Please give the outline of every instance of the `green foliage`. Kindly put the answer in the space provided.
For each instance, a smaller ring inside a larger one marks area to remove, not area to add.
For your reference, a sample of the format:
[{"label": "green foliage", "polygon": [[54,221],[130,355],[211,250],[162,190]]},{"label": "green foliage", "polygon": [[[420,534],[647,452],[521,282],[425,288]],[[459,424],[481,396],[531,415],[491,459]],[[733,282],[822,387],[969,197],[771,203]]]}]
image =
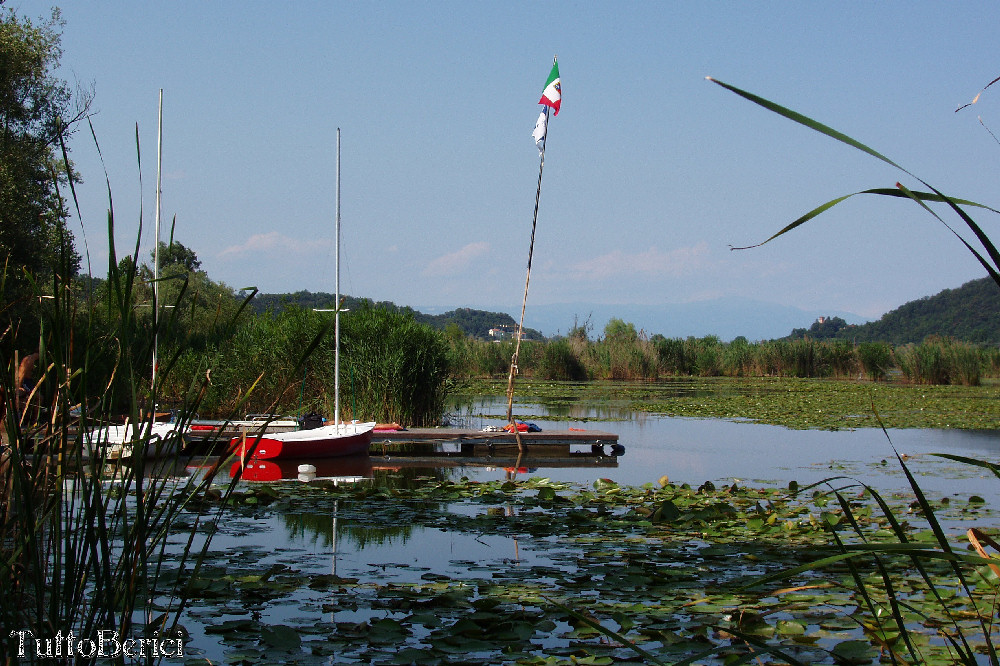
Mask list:
[{"label": "green foliage", "polygon": [[893,351],[891,346],[885,343],[875,342],[863,342],[858,347],[859,359],[868,378],[877,381],[885,378],[886,374],[893,365]]},{"label": "green foliage", "polygon": [[448,378],[448,349],[441,335],[429,327],[418,323],[410,316],[378,308],[365,308],[344,318],[343,350],[351,375],[351,382],[342,382],[342,406],[350,397],[351,386],[356,387],[358,414],[370,419],[416,426],[437,425],[443,412]]},{"label": "green foliage", "polygon": [[545,379],[581,381],[588,378],[586,369],[578,356],[573,350],[570,341],[564,339],[547,343],[544,348],[539,372]]},{"label": "green foliage", "polygon": [[883,342],[899,345],[922,342],[926,338],[933,335],[949,337],[968,342],[995,345],[1000,344],[1000,294],[992,278],[982,278],[968,282],[957,289],[946,289],[935,295],[911,301],[883,315],[879,320],[859,325],[849,325],[838,317],[826,319],[822,324],[816,322],[808,329],[794,329],[789,338],[810,337],[816,339],[836,338],[860,342]]},{"label": "green foliage", "polygon": [[[161,268],[174,266],[178,266],[185,271],[190,272],[194,272],[200,270],[201,262],[197,257],[196,253],[191,249],[178,242],[165,243],[161,241],[159,244],[159,261]],[[155,261],[155,252],[151,252],[150,258]]]},{"label": "green foliage", "polygon": [[[0,299],[0,319],[5,325],[33,312],[38,303],[34,280],[44,287],[43,295],[52,295],[53,266],[64,264],[70,272],[61,274],[66,278],[77,271],[80,262],[64,220],[64,204],[58,188],[69,181],[64,140],[85,113],[90,97],[80,94],[76,106],[67,84],[53,76],[60,63],[61,22],[57,9],[48,20],[37,23],[16,15],[13,9],[0,8],[0,266],[7,268]],[[25,316],[22,323],[30,327],[38,321],[36,316]],[[35,337],[38,330],[24,330],[21,337]]]},{"label": "green foliage", "polygon": [[604,339],[610,343],[621,344],[633,343],[637,341],[638,335],[635,325],[630,322],[626,322],[618,318],[611,318],[606,325],[604,331]]},{"label": "green foliage", "polygon": [[[434,315],[418,312],[407,306],[400,306],[388,301],[375,302],[369,299],[341,295],[348,310],[356,310],[364,308],[374,308],[396,312],[411,316],[419,323],[425,324],[435,329],[443,331],[454,325],[459,327],[466,335],[481,339],[490,339],[489,330],[500,326],[511,331],[517,330],[517,323],[509,314],[465,308],[460,308],[438,315]],[[270,310],[278,311],[285,307],[320,308],[331,308],[335,298],[334,294],[319,292],[301,291],[289,294],[261,294],[255,299],[253,307],[256,312],[261,313]],[[525,339],[534,340],[543,340],[544,336],[536,330],[528,328],[524,330]]]},{"label": "green foliage", "polygon": [[825,339],[837,337],[841,330],[848,334],[856,328],[850,325],[843,319],[839,317],[824,317],[812,324],[809,329],[794,329],[788,338],[792,339],[809,337],[813,339]]},{"label": "green foliage", "polygon": [[[239,405],[246,412],[304,413],[311,410],[333,417],[335,402],[335,343],[332,314],[292,307],[249,317],[229,334],[217,335],[201,349],[188,349],[178,356],[178,364],[197,375],[212,367],[211,386],[205,389],[205,412],[214,413],[232,411]],[[449,348],[442,335],[406,314],[385,309],[364,307],[341,316],[341,418],[400,423],[413,426],[437,424],[443,412],[450,365]],[[166,387],[177,400],[192,388],[176,382]],[[303,350],[313,349],[307,361],[303,359]]]}]

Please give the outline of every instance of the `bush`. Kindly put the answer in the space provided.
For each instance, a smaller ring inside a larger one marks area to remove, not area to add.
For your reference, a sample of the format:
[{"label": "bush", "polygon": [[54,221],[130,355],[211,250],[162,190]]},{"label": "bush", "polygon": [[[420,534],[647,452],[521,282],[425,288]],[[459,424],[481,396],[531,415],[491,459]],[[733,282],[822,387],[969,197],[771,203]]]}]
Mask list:
[{"label": "bush", "polygon": [[865,373],[870,380],[877,381],[884,379],[889,369],[893,367],[894,360],[892,348],[888,343],[870,342],[862,342],[858,348],[858,355]]},{"label": "bush", "polygon": [[580,381],[585,380],[589,377],[582,363],[567,340],[562,339],[550,343],[544,346],[540,367],[540,373],[545,379]]},{"label": "bush", "polygon": [[449,349],[441,334],[428,326],[417,323],[411,315],[375,308],[365,308],[342,318],[342,365],[348,369],[350,381],[341,381],[341,405],[350,404],[357,398],[357,412],[367,420],[391,422],[414,426],[436,425],[443,414],[449,370]]}]

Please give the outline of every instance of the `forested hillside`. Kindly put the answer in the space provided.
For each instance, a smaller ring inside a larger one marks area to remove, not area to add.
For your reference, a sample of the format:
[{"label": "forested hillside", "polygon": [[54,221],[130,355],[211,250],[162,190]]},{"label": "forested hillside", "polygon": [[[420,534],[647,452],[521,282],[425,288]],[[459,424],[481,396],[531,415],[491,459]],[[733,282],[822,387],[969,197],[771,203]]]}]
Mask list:
[{"label": "forested hillside", "polygon": [[935,295],[909,302],[885,314],[879,320],[861,325],[849,325],[842,319],[835,317],[816,322],[808,329],[794,329],[787,339],[796,339],[808,336],[813,339],[846,339],[858,342],[877,341],[896,345],[921,342],[929,336],[936,335],[973,343],[1000,344],[1000,287],[989,277],[968,282],[957,289],[947,289]]},{"label": "forested hillside", "polygon": [[[400,306],[388,301],[374,302],[369,299],[343,296],[345,309],[352,310],[367,306],[391,311],[411,314],[417,322],[427,324],[436,329],[443,330],[452,325],[458,326],[465,334],[482,339],[488,338],[490,329],[497,327],[516,327],[517,323],[509,314],[465,308],[460,308],[438,315],[433,315],[422,313],[406,306]],[[253,307],[259,314],[268,310],[279,311],[289,305],[307,309],[332,308],[335,297],[333,293],[300,291],[288,294],[258,294],[252,301]],[[543,340],[545,336],[533,329],[525,329],[525,339]]]}]

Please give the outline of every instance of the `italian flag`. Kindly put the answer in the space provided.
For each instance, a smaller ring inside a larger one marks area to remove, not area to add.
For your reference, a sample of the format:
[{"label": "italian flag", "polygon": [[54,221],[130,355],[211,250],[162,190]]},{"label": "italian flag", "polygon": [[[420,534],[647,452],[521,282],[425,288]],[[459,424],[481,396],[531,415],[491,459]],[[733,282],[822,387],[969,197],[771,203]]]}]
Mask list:
[{"label": "italian flag", "polygon": [[539,103],[552,108],[555,115],[558,115],[561,103],[561,85],[558,64],[555,60],[547,80]]}]

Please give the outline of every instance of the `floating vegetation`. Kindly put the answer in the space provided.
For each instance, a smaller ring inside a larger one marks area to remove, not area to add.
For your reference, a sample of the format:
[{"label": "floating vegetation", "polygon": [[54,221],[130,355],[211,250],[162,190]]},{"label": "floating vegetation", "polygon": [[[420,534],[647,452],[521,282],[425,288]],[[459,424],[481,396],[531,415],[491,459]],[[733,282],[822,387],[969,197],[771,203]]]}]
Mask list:
[{"label": "floating vegetation", "polygon": [[[875,564],[842,558],[838,543],[898,544],[893,515],[902,518],[912,542],[931,549],[934,539],[911,495],[883,499],[843,478],[809,489],[690,485],[624,487],[605,479],[589,489],[536,477],[525,481],[431,481],[405,490],[385,485],[286,484],[268,487],[269,504],[234,502],[230,528],[238,531],[276,517],[296,535],[315,532],[311,544],[362,544],[426,539],[444,533],[497,547],[486,559],[441,551],[437,561],[378,562],[346,573],[330,571],[330,557],[285,546],[279,554],[254,550],[244,540],[206,561],[195,587],[200,593],[191,617],[219,641],[229,663],[313,662],[541,664],[671,663],[686,659],[724,663],[756,656],[777,663],[871,663],[887,648],[900,651],[899,636],[868,616],[869,606],[889,608]],[[930,560],[914,570],[906,554],[882,556],[879,566],[891,570],[896,595],[906,598],[905,622],[913,651],[932,663],[951,663],[950,648],[940,637],[958,629],[973,637],[996,600],[996,576],[972,566],[967,590],[955,586],[950,562]],[[991,509],[971,499],[937,503],[938,517],[952,525],[994,519]],[[221,660],[214,647],[192,640],[187,652]],[[932,590],[946,594],[953,625],[944,619]],[[822,569],[807,566],[822,557],[836,561]],[[863,596],[857,591],[856,576],[870,582]],[[980,636],[977,651],[991,638]]]},{"label": "floating vegetation", "polygon": [[[671,416],[732,419],[797,428],[831,429],[879,427],[879,419],[887,428],[938,428],[993,429],[1000,427],[1000,385],[990,383],[979,386],[956,386],[879,383],[863,381],[785,378],[730,378],[718,377],[649,382],[606,382],[580,383],[521,380],[518,388],[522,398],[545,404],[554,400],[625,405],[627,409]],[[465,385],[467,391],[487,393],[495,389],[495,383],[476,382]]]}]

